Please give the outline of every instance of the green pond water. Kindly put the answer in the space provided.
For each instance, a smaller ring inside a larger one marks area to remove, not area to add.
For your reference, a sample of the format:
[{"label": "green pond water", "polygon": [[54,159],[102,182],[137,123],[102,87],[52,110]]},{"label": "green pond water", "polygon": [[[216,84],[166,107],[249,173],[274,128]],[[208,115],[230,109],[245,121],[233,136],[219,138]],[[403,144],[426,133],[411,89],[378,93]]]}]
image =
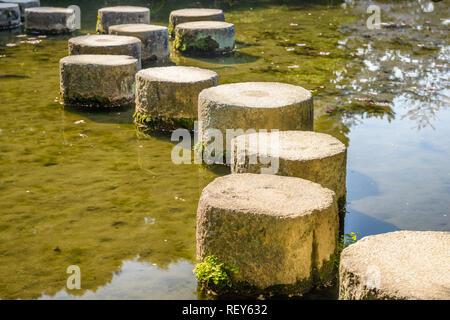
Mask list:
[{"label": "green pond water", "polygon": [[[195,165],[176,165],[171,162],[171,151],[174,145],[169,136],[139,134],[132,123],[133,109],[111,112],[89,112],[65,108],[56,101],[59,91],[59,59],[67,55],[67,36],[28,39],[36,36],[21,37],[23,30],[0,31],[0,299],[74,299],[78,298],[163,299],[197,298],[196,281],[192,271],[195,260],[195,220],[197,203],[203,187],[217,177],[229,173],[227,167],[208,168]],[[272,1],[247,2],[237,1],[151,1],[152,23],[166,25],[170,10],[186,7],[222,7],[225,11],[227,20],[236,25],[237,52],[231,57],[204,59],[187,58],[172,53],[173,63],[208,68],[218,72],[221,84],[245,81],[280,81],[302,86],[313,91],[315,98],[315,130],[333,135],[348,145],[347,208],[345,232],[357,232],[358,237],[401,229],[450,231],[450,192],[449,23],[447,2],[378,1],[383,29],[371,30],[366,27],[368,5],[364,2]],[[40,4],[66,7],[71,4],[80,5],[82,12],[82,28],[77,34],[94,33],[98,7],[121,4],[150,5],[149,1],[58,1],[42,0]],[[77,264],[81,270],[81,290],[66,290],[66,267]],[[318,292],[308,298],[335,297],[335,293]]]}]

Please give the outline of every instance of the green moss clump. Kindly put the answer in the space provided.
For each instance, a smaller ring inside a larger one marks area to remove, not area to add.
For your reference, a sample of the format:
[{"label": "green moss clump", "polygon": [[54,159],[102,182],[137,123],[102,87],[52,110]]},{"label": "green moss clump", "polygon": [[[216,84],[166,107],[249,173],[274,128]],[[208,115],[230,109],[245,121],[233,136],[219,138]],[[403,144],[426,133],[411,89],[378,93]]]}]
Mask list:
[{"label": "green moss clump", "polygon": [[204,261],[196,264],[193,271],[197,278],[200,284],[206,287],[213,286],[218,289],[226,287],[232,287],[234,282],[233,276],[238,273],[238,269],[235,264],[231,263],[226,264],[224,263],[220,263],[218,258],[212,255],[205,258]]},{"label": "green moss clump", "polygon": [[171,131],[175,130],[179,128],[184,128],[189,130],[193,130],[194,126],[195,119],[185,118],[176,118],[154,117],[150,116],[150,115],[138,112],[135,112],[133,116],[134,122],[144,131]]}]

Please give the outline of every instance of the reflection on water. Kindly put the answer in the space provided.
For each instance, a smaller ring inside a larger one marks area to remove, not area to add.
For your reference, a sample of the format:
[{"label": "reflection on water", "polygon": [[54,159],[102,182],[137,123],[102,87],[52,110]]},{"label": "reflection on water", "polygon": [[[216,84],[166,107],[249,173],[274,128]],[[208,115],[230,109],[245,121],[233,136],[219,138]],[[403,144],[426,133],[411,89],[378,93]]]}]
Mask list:
[{"label": "reflection on water", "polygon": [[[195,214],[201,189],[216,177],[228,173],[227,169],[172,164],[170,157],[173,144],[167,136],[144,136],[137,133],[131,121],[133,111],[87,112],[63,107],[54,101],[59,93],[58,61],[67,54],[67,36],[32,39],[22,36],[21,30],[0,32],[0,241],[0,299],[70,298],[194,298],[196,288],[191,268],[195,260]],[[249,2],[233,1],[161,1],[152,1],[152,22],[166,25],[170,10],[184,7],[221,5],[225,10],[227,20],[236,24],[238,47],[236,55],[218,59],[196,59],[172,54],[172,62],[212,69],[218,73],[221,83],[245,81],[279,81],[300,85],[313,91],[315,98],[315,130],[331,134],[348,145],[348,202],[345,229],[361,236],[400,229],[431,230],[450,230],[450,159],[449,57],[448,28],[445,1],[433,3],[433,8],[409,1],[371,1],[381,5],[383,28],[369,31],[365,26],[367,15],[365,2],[304,1],[294,4],[266,1]],[[79,1],[82,11],[82,33],[93,32],[98,8],[126,2],[117,0]],[[65,291],[67,266],[79,265],[82,273],[82,291],[75,293]],[[42,0],[42,5],[69,6],[73,0]],[[148,5],[148,1],[136,0],[134,5]]]},{"label": "reflection on water", "polygon": [[140,262],[138,257],[132,260],[123,261],[120,271],[115,272],[111,281],[105,285],[92,290],[88,290],[80,294],[75,290],[68,291],[63,289],[52,296],[43,294],[39,299],[99,299],[103,300],[110,299],[128,299],[132,300],[147,299],[156,299],[160,300],[173,299],[194,299],[197,297],[196,288],[196,281],[192,274],[193,264],[185,261],[181,261],[177,263],[172,263],[165,269],[158,269],[156,265],[146,262]]}]

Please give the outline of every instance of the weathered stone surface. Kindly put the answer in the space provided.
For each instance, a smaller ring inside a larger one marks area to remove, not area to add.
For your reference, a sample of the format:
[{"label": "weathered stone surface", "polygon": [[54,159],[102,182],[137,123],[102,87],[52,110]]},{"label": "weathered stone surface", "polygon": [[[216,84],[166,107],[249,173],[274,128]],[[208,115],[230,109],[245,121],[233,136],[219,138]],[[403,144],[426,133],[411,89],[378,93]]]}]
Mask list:
[{"label": "weathered stone surface", "polygon": [[163,63],[168,61],[170,53],[169,48],[169,35],[167,27],[145,24],[124,24],[122,25],[117,25],[109,27],[109,34],[116,35],[132,36],[140,39],[142,43],[142,61],[143,65]]},{"label": "weathered stone surface", "polygon": [[63,33],[69,33],[74,31],[76,27],[75,24],[75,13],[73,9],[68,8],[46,7],[37,7],[33,8],[29,8],[25,9],[25,28],[29,31],[35,32],[56,34]]},{"label": "weathered stone surface", "polygon": [[173,32],[178,24],[189,22],[200,21],[225,21],[225,19],[223,11],[219,9],[195,8],[185,9],[175,10],[170,13],[169,22],[169,31],[172,37],[174,36]]},{"label": "weathered stone surface", "polygon": [[[274,174],[301,178],[318,183],[324,187],[333,190],[336,194],[338,199],[345,199],[346,189],[346,146],[337,139],[329,135],[310,131],[282,131],[278,132],[261,132],[242,135],[232,139],[233,160],[231,166],[231,173],[261,173],[261,169],[269,167],[269,162],[264,159],[278,158],[278,170]],[[264,161],[259,161],[262,157]]]},{"label": "weathered stone surface", "polygon": [[40,0],[0,0],[0,3],[9,3],[18,4],[20,8],[20,11],[21,15],[23,21],[24,19],[25,13],[25,9],[28,8],[39,7],[40,5]]},{"label": "weathered stone surface", "polygon": [[220,54],[230,52],[234,49],[235,41],[235,26],[229,23],[217,21],[197,21],[178,24],[175,29],[175,33],[174,48],[179,51],[185,53],[214,54]]},{"label": "weathered stone surface", "polygon": [[160,67],[141,70],[136,76],[136,112],[148,115],[153,118],[172,119],[186,118],[193,119],[197,118],[198,95],[204,89],[217,85],[218,81],[218,75],[213,71],[194,67],[178,66],[170,66],[168,67]]},{"label": "weathered stone surface", "polygon": [[[301,87],[288,84],[272,82],[247,82],[222,85],[204,90],[199,95],[198,117],[200,121],[199,128],[199,139],[204,145],[208,145],[208,129],[216,129],[220,130],[225,140],[227,129],[241,129],[245,131],[249,129],[259,130],[264,129],[276,129],[281,131],[290,130],[313,130],[313,101],[311,93],[307,90]],[[227,150],[231,150],[231,140],[223,147]]]},{"label": "weathered stone surface", "polygon": [[315,183],[299,178],[270,175],[249,174],[233,174],[216,179],[203,190],[199,203],[197,215],[197,257],[199,261],[210,255],[217,256],[222,263],[235,263],[240,272],[234,278],[239,282],[245,282],[260,289],[279,293],[300,294],[308,290],[317,282],[324,281],[332,274],[331,259],[336,250],[338,234],[338,222],[337,205],[334,192]]},{"label": "weathered stone surface", "polygon": [[117,55],[74,55],[60,59],[60,85],[61,99],[65,104],[83,107],[116,107],[129,106],[134,103],[135,93],[135,76],[140,67],[138,60],[131,56]]},{"label": "weathered stone surface", "polygon": [[69,55],[90,54],[119,55],[127,55],[132,56],[138,60],[141,65],[141,41],[135,37],[110,35],[86,35],[72,38],[68,40]]},{"label": "weathered stone surface", "polygon": [[104,8],[98,10],[98,17],[96,31],[99,33],[108,33],[108,28],[113,25],[130,24],[150,24],[150,9],[144,7],[130,6],[117,6]]},{"label": "weathered stone surface", "polygon": [[344,249],[341,256],[339,273],[340,283],[339,293],[340,299],[400,299],[417,300],[421,299],[432,300],[439,299],[450,300],[450,232],[412,231],[398,231],[389,233],[366,237]]},{"label": "weathered stone surface", "polygon": [[19,26],[21,22],[21,18],[20,9],[18,5],[17,4],[7,3],[0,3],[0,29],[8,29],[15,28]]}]

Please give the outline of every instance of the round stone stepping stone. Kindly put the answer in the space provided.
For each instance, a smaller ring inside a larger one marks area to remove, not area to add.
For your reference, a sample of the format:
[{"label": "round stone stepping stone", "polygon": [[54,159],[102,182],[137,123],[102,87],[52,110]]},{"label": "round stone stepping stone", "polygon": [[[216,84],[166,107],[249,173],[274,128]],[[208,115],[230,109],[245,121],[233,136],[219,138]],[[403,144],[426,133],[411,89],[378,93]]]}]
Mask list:
[{"label": "round stone stepping stone", "polygon": [[130,24],[150,24],[150,9],[144,7],[130,6],[116,6],[110,7],[102,8],[98,10],[98,17],[96,31],[99,33],[108,33],[108,28],[113,25]]},{"label": "round stone stepping stone", "polygon": [[261,290],[274,293],[289,294],[300,294],[306,292],[320,279],[325,282],[333,276],[333,255],[337,247],[338,231],[338,222],[337,205],[334,192],[315,183],[300,178],[271,175],[249,174],[230,174],[216,179],[204,189],[199,201],[197,216],[197,259],[201,261],[211,255],[216,256],[221,263],[234,263],[240,271],[235,276],[236,281],[246,283],[257,288],[253,292]]},{"label": "round stone stepping stone", "polygon": [[194,8],[185,9],[175,10],[170,13],[169,22],[169,31],[172,38],[174,35],[173,33],[177,25],[182,23],[198,21],[225,21],[225,19],[223,11],[219,9]]},{"label": "round stone stepping stone", "polygon": [[[196,67],[178,66],[170,66],[168,67],[158,67],[141,70],[136,76],[136,114],[145,115],[150,117],[154,123],[148,123],[149,126],[173,128],[174,129],[184,125],[177,120],[188,119],[196,119],[197,115],[198,99],[199,94],[203,89],[218,85],[218,75],[213,71]],[[135,119],[140,123],[139,119]]]},{"label": "round stone stepping stone", "polygon": [[21,18],[20,9],[18,5],[17,4],[7,3],[0,3],[0,29],[10,29],[15,28],[19,26],[21,22]]},{"label": "round stone stepping stone", "polygon": [[135,93],[135,76],[140,67],[138,60],[131,56],[119,55],[74,55],[60,59],[60,85],[61,99],[64,104],[81,107],[119,107],[130,106],[134,103]]},{"label": "round stone stepping stone", "polygon": [[339,276],[340,280],[339,299],[397,299],[420,300],[450,300],[450,232],[414,231],[398,231],[389,233],[365,237],[344,249],[341,255]]},{"label": "round stone stepping stone", "polygon": [[167,27],[145,24],[124,24],[122,25],[117,25],[109,27],[109,34],[116,35],[132,36],[140,39],[142,43],[142,47],[141,52],[143,65],[168,62],[170,53],[169,48],[169,35]]},{"label": "round stone stepping stone", "polygon": [[110,35],[86,35],[69,39],[68,43],[69,51],[69,55],[90,54],[124,55],[132,56],[138,60],[141,65],[141,42],[137,37]]},{"label": "round stone stepping stone", "polygon": [[[301,87],[288,84],[273,82],[247,82],[221,85],[202,91],[199,96],[198,116],[199,120],[199,140],[206,146],[209,142],[210,130],[219,129],[225,141],[227,129],[234,130],[240,129],[244,131],[251,129],[258,131],[262,129],[276,129],[281,131],[292,130],[313,130],[313,101],[311,93],[307,90]],[[223,147],[227,150],[231,150],[231,137]]]},{"label": "round stone stepping stone", "polygon": [[23,21],[24,19],[25,13],[25,9],[28,8],[39,7],[40,5],[40,0],[0,0],[0,3],[9,3],[18,4],[19,6],[22,19]]},{"label": "round stone stepping stone", "polygon": [[331,135],[309,131],[282,131],[278,132],[260,132],[241,135],[232,140],[233,159],[231,167],[231,173],[261,173],[261,169],[268,168],[269,158],[278,158],[278,165],[276,171],[269,173],[301,178],[315,182],[335,192],[339,203],[345,202],[346,188],[346,163],[347,153],[345,145]]},{"label": "round stone stepping stone", "polygon": [[217,21],[197,21],[178,24],[175,30],[174,48],[180,52],[185,53],[212,54],[221,54],[230,52],[234,49],[235,39],[235,26],[229,23]]},{"label": "round stone stepping stone", "polygon": [[27,31],[43,33],[57,34],[73,32],[76,28],[75,23],[76,19],[74,10],[69,8],[45,7],[37,7],[33,8],[29,8],[25,9],[25,27]]}]

